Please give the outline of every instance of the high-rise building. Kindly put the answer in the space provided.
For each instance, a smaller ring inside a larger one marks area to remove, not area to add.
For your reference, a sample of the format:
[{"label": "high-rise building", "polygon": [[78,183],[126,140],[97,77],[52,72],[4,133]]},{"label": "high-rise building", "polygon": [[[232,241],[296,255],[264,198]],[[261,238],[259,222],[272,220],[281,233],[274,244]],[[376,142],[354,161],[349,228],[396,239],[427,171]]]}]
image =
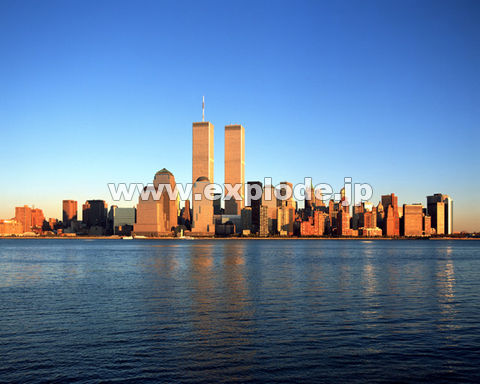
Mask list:
[{"label": "high-rise building", "polygon": [[210,183],[209,179],[207,177],[201,176],[196,181],[193,187],[193,214],[192,233],[211,235],[215,234],[215,225],[212,200],[213,198],[213,194],[209,195],[209,189],[207,188]]},{"label": "high-rise building", "polygon": [[300,236],[321,236],[324,234],[325,226],[325,221],[327,217],[327,214],[319,210],[315,210],[313,213],[313,216],[308,217],[308,220],[300,222]]},{"label": "high-rise building", "polygon": [[259,181],[251,181],[247,183],[248,187],[247,205],[252,208],[252,218],[251,231],[254,233],[258,233],[260,228],[260,208],[262,204],[262,183]]},{"label": "high-rise building", "polygon": [[95,227],[99,227],[105,229],[107,225],[107,203],[103,200],[87,200],[85,204],[83,204],[82,209],[83,215],[82,220],[87,228]]},{"label": "high-rise building", "polygon": [[194,183],[201,177],[206,177],[212,184],[214,181],[214,126],[209,122],[195,122],[192,126],[192,183]]},{"label": "high-rise building", "polygon": [[453,232],[453,200],[448,196],[437,193],[427,197],[427,210],[428,214],[431,218],[431,227],[435,229],[436,234],[439,235],[449,234]]},{"label": "high-rise building", "polygon": [[262,197],[262,201],[261,205],[268,207],[268,225],[270,234],[275,234],[277,230],[277,199],[275,195],[275,188],[271,185],[265,185],[263,189]]},{"label": "high-rise building", "polygon": [[341,203],[339,202],[335,202],[333,199],[329,201],[328,213],[329,217],[329,225],[332,232],[334,230],[333,229],[337,227],[337,218],[339,210],[341,210]]},{"label": "high-rise building", "polygon": [[225,198],[225,214],[230,215],[239,215],[244,205],[245,161],[245,131],[243,125],[227,125],[225,128],[225,184],[230,186],[241,185],[239,192],[241,199],[238,200],[233,197]]},{"label": "high-rise building", "polygon": [[381,202],[379,202],[376,209],[377,211],[377,227],[382,228],[384,228],[384,219],[385,215],[384,208]]},{"label": "high-rise building", "polygon": [[398,198],[393,192],[392,194],[386,195],[382,195],[381,198],[381,203],[384,209],[386,210],[389,205],[393,205],[398,206]]},{"label": "high-rise building", "polygon": [[62,209],[63,213],[62,220],[64,227],[70,227],[72,221],[76,221],[77,220],[78,210],[77,205],[77,201],[73,200],[63,200],[62,205]]},{"label": "high-rise building", "polygon": [[308,217],[312,216],[314,209],[315,211],[315,206],[316,200],[313,185],[310,185],[312,186],[306,188],[305,192],[304,209],[304,218],[307,220]]},{"label": "high-rise building", "polygon": [[368,210],[363,213],[362,227],[366,228],[376,228],[377,226],[377,214],[376,207],[373,207],[372,210]]},{"label": "high-rise building", "polygon": [[181,211],[181,224],[185,225],[187,229],[191,229],[191,214],[190,201],[188,198],[185,202],[184,208]]},{"label": "high-rise building", "polygon": [[244,207],[241,212],[242,228],[243,231],[251,231],[252,215],[252,208],[250,207]]},{"label": "high-rise building", "polygon": [[384,235],[391,237],[400,236],[400,222],[398,206],[398,197],[393,193],[389,195],[383,195],[381,198],[381,202],[384,209],[386,213],[384,219]]},{"label": "high-rise building", "polygon": [[15,217],[16,221],[21,223],[23,227],[23,232],[31,232],[32,222],[31,208],[26,205],[22,207],[16,207],[15,210]]},{"label": "high-rise building", "polygon": [[261,204],[260,209],[259,232],[259,236],[263,237],[267,237],[269,234],[269,224],[268,207]]},{"label": "high-rise building", "polygon": [[452,198],[448,196],[444,196],[443,203],[444,201],[445,207],[445,234],[449,235],[453,233],[453,200]]},{"label": "high-rise building", "polygon": [[31,222],[32,229],[35,229],[35,232],[42,231],[43,226],[45,219],[42,209],[34,208],[30,210],[32,211],[31,212],[32,224]]},{"label": "high-rise building", "polygon": [[423,217],[423,232],[424,236],[431,236],[431,217],[429,216],[424,214]]},{"label": "high-rise building", "polygon": [[350,215],[348,211],[343,209],[339,209],[337,216],[337,236],[350,236],[352,235],[352,231],[350,225]]},{"label": "high-rise building", "polygon": [[277,208],[277,232],[281,235],[289,235],[289,236],[293,235],[295,216],[295,208],[291,206],[282,205]]},{"label": "high-rise building", "polygon": [[285,181],[280,183],[279,188],[277,202],[277,231],[282,235],[293,235],[294,230],[295,214],[296,205],[293,196],[293,184]]},{"label": "high-rise building", "polygon": [[364,226],[364,214],[365,210],[363,204],[359,204],[361,205],[354,205],[353,207],[352,220],[351,218],[352,223],[352,227],[353,229],[357,229]]},{"label": "high-rise building", "polygon": [[423,236],[423,226],[424,222],[423,215],[423,208],[421,204],[403,204],[403,235],[408,237],[411,236]]},{"label": "high-rise building", "polygon": [[171,190],[174,191],[176,187],[175,179],[172,173],[164,168],[155,174],[153,184],[144,188],[144,194],[150,192],[147,199],[143,200],[141,194],[137,207],[137,219],[134,228],[134,233],[138,235],[149,236],[166,236],[171,234],[173,229],[177,226],[178,221],[177,214],[177,207],[176,196],[169,196],[168,192],[165,187],[158,199],[154,199],[155,192],[158,191],[161,184],[170,185]]}]

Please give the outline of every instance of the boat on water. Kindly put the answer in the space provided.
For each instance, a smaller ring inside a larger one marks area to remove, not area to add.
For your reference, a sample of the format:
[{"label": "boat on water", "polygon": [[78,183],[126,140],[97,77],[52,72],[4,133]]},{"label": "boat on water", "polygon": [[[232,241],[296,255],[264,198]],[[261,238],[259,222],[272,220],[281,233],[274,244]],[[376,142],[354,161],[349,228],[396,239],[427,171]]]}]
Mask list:
[{"label": "boat on water", "polygon": [[135,238],[132,236],[124,236],[123,235],[122,240],[131,240]]}]

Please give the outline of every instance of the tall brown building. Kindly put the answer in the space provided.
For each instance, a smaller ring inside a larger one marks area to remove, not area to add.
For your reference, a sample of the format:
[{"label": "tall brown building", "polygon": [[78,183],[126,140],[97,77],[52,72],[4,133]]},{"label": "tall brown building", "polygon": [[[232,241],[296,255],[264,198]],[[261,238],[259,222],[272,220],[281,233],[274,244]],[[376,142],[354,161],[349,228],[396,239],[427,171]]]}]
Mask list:
[{"label": "tall brown building", "polygon": [[312,216],[308,217],[308,220],[302,221],[300,225],[300,236],[322,236],[324,233],[325,225],[325,221],[327,217],[326,213],[325,213],[318,210],[314,211]]},{"label": "tall brown building", "polygon": [[[279,190],[279,197],[277,200],[277,230],[280,234],[284,234],[293,235],[293,231],[295,219],[295,209],[296,207],[295,202],[291,193],[293,189],[292,183],[286,182],[281,182]],[[290,195],[287,199],[287,197],[290,192]]]},{"label": "tall brown building", "polygon": [[398,197],[393,193],[391,194],[382,196],[381,199],[382,207],[383,205],[385,212],[384,223],[384,235],[391,237],[400,236],[400,222],[398,208]]},{"label": "tall brown building", "polygon": [[209,195],[206,189],[210,182],[207,177],[202,176],[197,179],[193,187],[193,212],[192,233],[207,235],[213,235],[215,232],[215,228],[212,199],[214,194]]},{"label": "tall brown building", "polygon": [[212,184],[214,181],[214,126],[209,122],[195,122],[192,126],[192,183],[195,183],[199,177],[207,177]]},{"label": "tall brown building", "polygon": [[423,219],[423,232],[425,236],[431,236],[431,217],[427,215],[424,214]]},{"label": "tall brown building", "polygon": [[376,228],[377,226],[377,214],[376,209],[374,206],[371,211],[368,211],[364,212],[363,217],[363,223],[362,223],[364,228]]},{"label": "tall brown building", "polygon": [[23,227],[23,232],[29,232],[31,231],[32,221],[31,208],[26,205],[22,207],[16,207],[15,210],[15,217],[16,221],[21,223]]},{"label": "tall brown building", "polygon": [[275,195],[275,188],[271,185],[265,185],[263,191],[262,197],[262,201],[261,205],[268,207],[268,226],[270,234],[275,234],[277,230],[277,199]]},{"label": "tall brown building", "polygon": [[42,210],[37,208],[35,208],[31,210],[31,215],[32,221],[31,226],[37,230],[42,230],[43,224],[45,220],[45,218]]},{"label": "tall brown building", "polygon": [[[139,197],[139,202],[137,206],[137,220],[134,226],[134,233],[138,235],[151,236],[163,236],[172,234],[172,230],[177,224],[178,220],[177,215],[177,207],[176,196],[171,200],[167,192],[164,188],[159,200],[155,200],[151,193],[146,200],[142,200],[142,196]],[[145,188],[153,188],[157,191],[160,184],[169,184],[173,192],[176,186],[175,179],[172,173],[164,168],[155,174],[153,185]]]},{"label": "tall brown building", "polygon": [[337,227],[337,218],[339,210],[341,210],[341,203],[337,202],[336,203],[333,199],[329,201],[328,213],[329,215],[329,225],[331,230],[333,231],[333,229]]},{"label": "tall brown building", "polygon": [[352,236],[354,233],[351,228],[350,225],[350,215],[348,211],[344,209],[339,209],[337,216],[337,236]]},{"label": "tall brown building", "polygon": [[63,212],[63,217],[62,219],[64,227],[70,227],[72,221],[76,221],[77,219],[78,212],[77,205],[77,201],[71,200],[63,200],[62,204]]},{"label": "tall brown building", "polygon": [[295,208],[291,206],[282,205],[277,207],[277,232],[281,235],[289,235],[289,236],[293,235],[295,218]]},{"label": "tall brown building", "polygon": [[266,206],[261,205],[260,208],[260,212],[259,217],[260,215],[259,222],[259,236],[263,237],[267,237],[270,233],[269,228],[269,226],[268,207]]},{"label": "tall brown building", "polygon": [[408,237],[409,236],[422,236],[423,232],[423,208],[421,204],[403,204],[403,235]]},{"label": "tall brown building", "polygon": [[233,198],[225,199],[225,214],[230,215],[239,215],[244,205],[244,193],[245,171],[245,131],[243,125],[227,125],[225,128],[225,184],[233,185],[241,184],[240,193],[242,199],[238,201]]}]

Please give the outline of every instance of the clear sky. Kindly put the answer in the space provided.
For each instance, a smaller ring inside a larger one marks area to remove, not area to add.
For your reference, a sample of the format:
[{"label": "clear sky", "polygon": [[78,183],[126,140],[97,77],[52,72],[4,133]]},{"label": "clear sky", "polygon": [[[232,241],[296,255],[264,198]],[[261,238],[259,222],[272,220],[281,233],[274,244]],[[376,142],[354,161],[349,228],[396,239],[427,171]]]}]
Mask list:
[{"label": "clear sky", "polygon": [[191,180],[191,122],[201,120],[201,98],[206,97],[206,118],[215,125],[215,182],[223,182],[223,125],[240,122],[246,128],[246,181],[272,177],[275,184],[281,181],[300,182],[307,175],[316,183],[327,182],[339,189],[346,175],[356,182],[369,182],[373,187],[375,204],[382,194],[396,192],[400,203],[426,202],[425,196],[438,192],[454,197],[454,230],[480,230],[479,188],[480,148],[480,1],[217,1],[30,1],[0,0],[0,127],[1,137],[0,218],[11,218],[16,205],[32,204],[43,209],[47,217],[61,217],[61,200],[109,199],[107,182],[151,182],[156,171],[166,166],[180,183]]}]

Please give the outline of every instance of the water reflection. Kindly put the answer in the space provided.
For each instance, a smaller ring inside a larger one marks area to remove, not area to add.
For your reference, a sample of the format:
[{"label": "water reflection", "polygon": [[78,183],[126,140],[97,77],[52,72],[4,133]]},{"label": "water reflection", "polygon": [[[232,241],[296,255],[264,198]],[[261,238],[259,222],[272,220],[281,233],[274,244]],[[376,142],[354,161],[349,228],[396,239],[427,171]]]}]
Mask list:
[{"label": "water reflection", "polygon": [[440,317],[439,327],[441,330],[448,331],[458,326],[455,322],[456,313],[455,290],[456,281],[455,278],[455,271],[452,256],[453,251],[451,246],[447,246],[445,250],[445,257],[439,257],[437,264],[436,282],[438,302],[440,307],[441,319]]},{"label": "water reflection", "polygon": [[153,378],[160,382],[342,382],[350,380],[392,382],[434,381],[441,375],[445,382],[467,381],[478,368],[480,310],[479,297],[479,243],[419,241],[270,241],[207,240],[203,241],[52,241],[5,241],[0,246],[0,371],[5,382],[27,382],[38,376],[51,383],[61,377],[87,383],[98,377],[119,381],[147,381]]},{"label": "water reflection", "polygon": [[[184,358],[191,360],[194,366],[210,367],[205,370],[198,371],[195,377],[200,381],[217,381],[223,379],[215,372],[215,367],[222,366],[231,371],[230,379],[246,379],[245,375],[236,377],[234,372],[249,370],[253,360],[254,354],[252,350],[241,346],[247,347],[251,344],[252,324],[252,312],[250,308],[245,272],[244,242],[226,241],[221,250],[212,242],[206,242],[199,247],[197,243],[191,250],[192,312],[193,338],[195,345],[194,351]],[[235,355],[230,352],[233,347],[236,351]]]}]

